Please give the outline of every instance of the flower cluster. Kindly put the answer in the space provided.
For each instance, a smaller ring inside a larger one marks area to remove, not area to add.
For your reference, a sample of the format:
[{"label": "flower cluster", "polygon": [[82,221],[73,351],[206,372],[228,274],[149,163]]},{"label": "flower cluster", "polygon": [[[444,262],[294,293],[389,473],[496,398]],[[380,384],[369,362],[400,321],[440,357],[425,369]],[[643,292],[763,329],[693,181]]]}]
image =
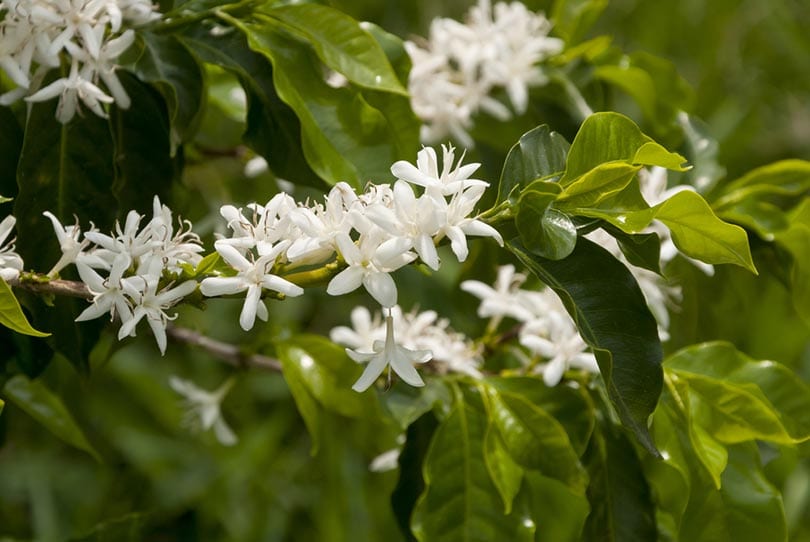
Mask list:
[{"label": "flower cluster", "polygon": [[83,235],[78,225],[63,226],[55,216],[48,212],[43,213],[52,221],[63,255],[50,274],[54,275],[66,265],[75,264],[79,275],[93,296],[92,304],[77,317],[76,322],[98,318],[106,314],[120,321],[119,339],[135,335],[137,323],[146,318],[162,353],[166,351],[166,326],[173,317],[164,312],[197,288],[196,280],[187,280],[177,284],[163,281],[164,269],[179,275],[185,266],[196,266],[201,260],[202,247],[198,236],[192,232],[188,222],[181,222],[179,231],[175,231],[171,210],[155,196],[153,206],[153,217],[142,227],[143,216],[134,211],[129,212],[123,225],[116,223],[114,232],[109,235],[103,234],[93,227]]},{"label": "flower cluster", "polygon": [[479,281],[469,280],[462,282],[461,288],[482,300],[477,311],[480,317],[492,319],[490,327],[495,329],[504,317],[510,317],[520,322],[519,341],[521,345],[545,361],[536,367],[542,373],[544,381],[550,387],[559,383],[565,371],[572,367],[598,373],[596,361],[588,346],[579,334],[575,324],[567,313],[558,297],[548,288],[539,291],[520,289],[528,277],[517,272],[512,264],[499,267],[495,284],[491,286]]},{"label": "flower cluster", "polygon": [[[0,104],[7,105],[24,96],[28,102],[46,101],[59,96],[56,118],[63,123],[69,122],[78,109],[79,100],[96,115],[106,116],[102,104],[116,103],[120,107],[127,108],[131,102],[115,73],[117,59],[135,40],[134,32],[124,26],[140,25],[160,17],[150,0],[3,0],[0,4],[0,66],[18,87],[0,96]],[[52,69],[62,67],[66,58],[68,74],[42,87],[46,74]],[[105,85],[107,93],[98,86],[100,81]]]},{"label": "flower cluster", "polygon": [[172,375],[169,380],[169,384],[174,391],[183,397],[186,409],[182,423],[192,431],[204,431],[213,430],[215,437],[222,445],[231,446],[238,442],[238,438],[222,416],[221,404],[235,382],[232,378],[228,379],[216,391],[208,391],[201,388],[192,382]]},{"label": "flower cluster", "polygon": [[[216,240],[215,247],[220,256],[238,273],[235,277],[213,277],[202,280],[202,294],[211,296],[248,290],[240,321],[244,329],[251,329],[256,317],[266,318],[266,308],[260,300],[262,288],[288,295],[300,295],[302,290],[272,272],[279,267],[291,269],[340,261],[345,267],[328,283],[327,292],[332,295],[343,295],[363,286],[380,305],[389,309],[397,303],[397,289],[391,273],[418,259],[433,269],[439,269],[440,261],[436,244],[446,237],[458,261],[464,261],[468,253],[466,235],[490,236],[502,244],[501,236],[494,228],[470,216],[489,183],[470,177],[480,165],[456,163],[453,147],[443,147],[443,160],[441,170],[434,148],[425,148],[418,153],[416,166],[403,160],[392,165],[391,172],[399,179],[392,185],[369,185],[364,193],[358,195],[347,183],[336,183],[322,203],[298,204],[286,193],[278,193],[265,206],[254,203],[242,209],[229,205],[221,207],[221,214],[227,221],[231,236]],[[414,190],[414,185],[423,188],[418,196]]]},{"label": "flower cluster", "polygon": [[531,12],[520,2],[507,3],[499,2],[492,7],[489,0],[482,0],[468,12],[466,25],[449,18],[436,18],[431,23],[429,39],[422,44],[407,41],[405,45],[413,64],[409,79],[409,88],[413,110],[423,122],[422,139],[426,142],[434,142],[450,135],[467,147],[474,146],[468,131],[473,125],[472,116],[481,110],[503,120],[509,119],[512,113],[507,106],[493,96],[495,89],[504,89],[514,110],[519,114],[526,111],[528,104],[528,87],[546,84],[547,78],[540,64],[549,57],[559,54],[563,48],[563,42],[559,39],[547,36],[552,26],[543,14]]},{"label": "flower cluster", "polygon": [[[450,329],[448,320],[440,317],[435,311],[428,311],[403,313],[399,306],[392,307],[385,319],[377,312],[372,319],[370,311],[359,305],[351,313],[352,327],[339,326],[331,330],[330,337],[332,341],[347,347],[346,352],[356,361],[369,363],[353,388],[357,391],[364,391],[381,375],[387,365],[406,382],[415,386],[423,385],[422,379],[413,368],[413,364],[431,360],[433,368],[439,373],[456,372],[479,378],[481,374],[479,368],[482,363],[480,349],[463,335]],[[398,339],[396,344],[389,342],[395,335]]]}]

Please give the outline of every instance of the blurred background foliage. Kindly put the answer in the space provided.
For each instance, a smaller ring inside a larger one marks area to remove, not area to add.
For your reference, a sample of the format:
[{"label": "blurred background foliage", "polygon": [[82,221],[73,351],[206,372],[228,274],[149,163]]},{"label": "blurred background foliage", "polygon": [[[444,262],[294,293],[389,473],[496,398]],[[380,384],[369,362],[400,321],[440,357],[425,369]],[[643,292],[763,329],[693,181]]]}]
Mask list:
[{"label": "blurred background foliage", "polygon": [[[372,412],[367,419],[350,419],[325,411],[319,453],[311,455],[312,441],[281,374],[253,370],[238,371],[237,383],[224,403],[224,415],[241,439],[235,447],[222,447],[208,434],[194,434],[182,427],[183,404],[167,384],[171,374],[187,378],[207,389],[215,389],[233,370],[198,349],[173,344],[161,359],[148,333],[122,345],[106,334],[96,349],[91,374],[80,375],[63,359],[51,364],[41,378],[60,395],[102,461],[60,442],[52,433],[7,402],[0,418],[0,540],[188,540],[351,541],[404,540],[389,500],[398,478],[397,472],[374,473],[367,468],[374,457],[396,446],[401,428],[382,423]],[[692,113],[704,120],[719,144],[719,160],[731,181],[755,167],[788,157],[810,159],[810,37],[803,26],[810,18],[810,3],[799,0],[733,0],[662,2],[612,0],[588,36],[607,34],[625,52],[646,51],[672,61],[695,91]],[[810,382],[810,343],[807,326],[796,316],[779,265],[780,255],[773,245],[751,238],[759,278],[734,267],[721,267],[713,279],[680,261],[669,271],[684,283],[685,299],[673,318],[671,351],[683,345],[714,339],[728,340],[756,359],[774,359],[792,367]],[[195,142],[185,148],[183,182],[174,186],[175,211],[195,221],[195,228],[209,241],[222,225],[216,210],[221,202],[265,201],[279,188],[269,172],[249,179],[242,173],[248,156],[240,140],[243,111],[225,74],[212,72],[208,107]],[[263,352],[271,336],[301,329],[325,334],[334,325],[346,324],[352,305],[368,301],[361,295],[325,300],[322,291],[271,306],[271,322],[246,335],[237,327],[239,301],[212,300],[204,311],[184,307],[181,318],[186,326],[213,331],[214,337]],[[493,267],[494,251],[477,243],[467,264],[444,267],[437,280],[425,281],[418,269],[404,269],[398,278],[403,308],[434,309],[451,319],[455,328],[473,334],[484,325],[474,317],[474,301],[455,288],[469,267]],[[330,3],[358,19],[371,21],[404,38],[426,34],[433,16],[461,17],[471,3],[459,1],[334,0]],[[797,451],[762,450],[770,480],[784,489],[790,539],[810,541],[810,468],[806,446]],[[479,151],[490,179],[495,181],[502,163],[484,147]],[[550,10],[550,2],[526,1],[531,8]],[[7,359],[0,366],[9,374],[17,371]],[[317,196],[320,191],[300,192],[295,197]],[[2,343],[13,340],[9,333],[0,330]]]}]

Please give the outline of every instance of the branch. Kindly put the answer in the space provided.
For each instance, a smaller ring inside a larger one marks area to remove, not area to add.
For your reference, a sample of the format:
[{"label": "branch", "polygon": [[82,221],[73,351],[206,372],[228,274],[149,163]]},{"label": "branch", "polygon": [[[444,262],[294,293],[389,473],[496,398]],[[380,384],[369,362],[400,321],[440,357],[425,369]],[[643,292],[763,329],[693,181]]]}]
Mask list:
[{"label": "branch", "polygon": [[[238,346],[213,339],[190,329],[169,324],[167,328],[167,335],[176,341],[200,348],[226,363],[239,368],[253,367],[276,372],[281,372],[281,363],[276,359],[259,354],[249,354],[242,352]],[[25,273],[19,278],[8,281],[9,286],[26,290],[37,294],[58,295],[85,299],[92,302],[94,296],[83,282],[58,279],[49,279],[42,275],[31,273]]]},{"label": "branch", "polygon": [[254,367],[281,373],[282,367],[279,361],[271,357],[259,354],[247,354],[241,351],[238,346],[213,339],[190,329],[169,324],[167,328],[167,335],[175,341],[198,347],[206,351],[226,363],[239,368]]}]

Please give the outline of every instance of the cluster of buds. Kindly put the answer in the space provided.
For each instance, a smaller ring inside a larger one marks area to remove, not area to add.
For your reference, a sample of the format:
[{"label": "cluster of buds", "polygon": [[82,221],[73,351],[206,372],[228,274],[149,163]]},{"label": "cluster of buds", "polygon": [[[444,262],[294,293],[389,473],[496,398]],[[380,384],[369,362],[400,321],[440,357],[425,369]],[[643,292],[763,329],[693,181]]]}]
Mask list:
[{"label": "cluster of buds", "polygon": [[473,127],[473,114],[483,111],[501,120],[508,120],[512,115],[511,109],[493,96],[497,89],[504,89],[514,110],[521,115],[528,107],[528,88],[546,84],[548,80],[542,66],[543,61],[562,52],[564,43],[559,39],[547,36],[552,26],[544,15],[532,12],[519,2],[508,3],[500,2],[493,7],[488,0],[482,0],[468,12],[466,24],[447,18],[436,18],[431,22],[429,38],[421,43],[407,41],[405,45],[413,64],[409,80],[409,88],[413,110],[423,123],[421,136],[424,142],[432,143],[450,135],[467,147],[473,147],[473,142],[468,132]]},{"label": "cluster of buds", "polygon": [[[40,102],[59,97],[56,118],[63,123],[69,122],[78,109],[79,100],[96,115],[106,116],[102,104],[116,103],[119,107],[127,108],[131,102],[115,73],[117,59],[136,39],[133,30],[125,27],[144,24],[160,17],[150,0],[3,0],[0,4],[0,66],[17,87],[0,96],[0,104],[7,105],[23,97],[30,102]],[[63,67],[68,71],[68,75],[42,86],[48,71]],[[107,93],[98,85],[104,83]]]}]

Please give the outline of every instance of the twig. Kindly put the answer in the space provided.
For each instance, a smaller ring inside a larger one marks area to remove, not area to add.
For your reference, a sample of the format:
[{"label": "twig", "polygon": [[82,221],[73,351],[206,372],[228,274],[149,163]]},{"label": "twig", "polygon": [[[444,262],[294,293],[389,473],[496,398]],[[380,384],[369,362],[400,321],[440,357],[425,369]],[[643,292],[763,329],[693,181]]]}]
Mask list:
[{"label": "twig", "polygon": [[254,367],[277,372],[281,372],[282,368],[279,361],[271,357],[259,354],[247,354],[241,351],[238,346],[213,339],[190,329],[169,324],[167,328],[167,335],[176,341],[201,348],[226,363],[239,368]]},{"label": "twig", "polygon": [[[190,329],[169,324],[167,328],[167,335],[177,342],[188,344],[202,349],[226,363],[239,368],[254,367],[277,372],[281,372],[281,362],[271,357],[259,354],[247,354],[241,351],[238,346],[213,339]],[[37,294],[56,295],[80,298],[92,301],[94,296],[83,282],[59,279],[47,279],[41,275],[25,274],[19,278],[8,281],[9,286],[26,290]]]}]

